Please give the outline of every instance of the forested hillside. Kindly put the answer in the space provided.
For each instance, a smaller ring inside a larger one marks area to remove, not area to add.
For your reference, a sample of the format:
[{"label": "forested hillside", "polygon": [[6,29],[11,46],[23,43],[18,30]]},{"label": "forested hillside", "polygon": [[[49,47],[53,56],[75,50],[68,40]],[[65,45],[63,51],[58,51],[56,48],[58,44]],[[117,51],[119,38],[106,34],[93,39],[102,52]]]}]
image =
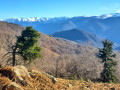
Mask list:
[{"label": "forested hillside", "polygon": [[[101,62],[101,59],[97,57],[98,53],[98,48],[92,47],[85,45],[81,45],[75,42],[67,40],[57,39],[59,38],[54,38],[48,35],[41,33],[41,37],[39,40],[39,45],[42,46],[42,58],[39,59],[34,62],[35,63],[31,65],[34,67],[36,67],[48,73],[58,77],[67,78],[77,78],[79,79],[81,77],[85,79],[97,80],[100,76],[100,74],[103,68],[103,66]],[[7,23],[3,22],[0,22],[0,43],[1,48],[0,51],[0,60],[2,65],[5,65],[7,60],[12,56],[5,56],[3,59],[3,55],[10,51],[12,44],[13,46],[16,40],[16,36],[14,35],[20,35],[20,33],[23,29],[24,31],[24,27],[14,24]],[[119,58],[119,54],[116,59],[118,62],[118,66],[115,68],[117,69],[116,74],[118,78],[120,74],[119,67],[120,67],[119,62],[120,64]],[[56,71],[57,69],[57,73],[56,75]],[[29,67],[29,65],[26,66]],[[58,65],[57,67],[55,66]]]}]

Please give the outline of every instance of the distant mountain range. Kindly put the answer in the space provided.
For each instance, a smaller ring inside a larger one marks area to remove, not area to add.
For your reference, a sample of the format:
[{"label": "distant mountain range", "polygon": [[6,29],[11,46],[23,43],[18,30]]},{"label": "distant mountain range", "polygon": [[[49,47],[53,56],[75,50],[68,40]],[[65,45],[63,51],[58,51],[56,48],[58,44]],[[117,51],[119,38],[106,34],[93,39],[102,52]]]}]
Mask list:
[{"label": "distant mountain range", "polygon": [[83,44],[95,46],[101,46],[101,39],[99,38],[95,35],[91,33],[76,29],[71,29],[73,30],[69,30],[57,32],[51,35],[54,37],[63,38],[69,40],[74,41],[78,43]]},{"label": "distant mountain range", "polygon": [[[31,17],[29,18],[16,18],[4,19],[0,19],[0,21],[14,22],[38,22],[36,21],[43,23],[48,23],[60,21],[60,20],[63,21],[67,19],[70,19],[70,17],[52,17],[54,18],[45,17],[41,18],[37,17]],[[110,14],[106,14],[98,16],[79,16],[82,17],[92,17],[101,19],[105,19],[111,17],[119,17],[120,15],[120,13],[112,13]],[[71,18],[73,18],[72,16]]]},{"label": "distant mountain range", "polygon": [[103,38],[107,38],[112,41],[116,43],[120,44],[120,13],[115,13],[111,14],[107,14],[98,16],[83,16],[68,18],[70,17],[62,17],[46,18],[37,18],[39,17],[31,18],[26,18],[10,19],[5,19],[0,21],[3,21],[11,23],[15,23],[21,25],[25,27],[28,26],[32,26],[37,30],[43,33],[50,35],[56,32],[67,30],[73,29],[77,29],[84,30],[84,31],[92,33]]},{"label": "distant mountain range", "polygon": [[34,22],[45,23],[50,23],[59,21],[63,21],[69,18],[67,17],[56,17],[50,18],[42,17],[44,18],[35,17],[32,17],[28,18],[16,18],[4,19],[0,19],[2,21],[12,22],[10,23],[14,22],[12,23],[17,22],[32,22],[30,23]]}]

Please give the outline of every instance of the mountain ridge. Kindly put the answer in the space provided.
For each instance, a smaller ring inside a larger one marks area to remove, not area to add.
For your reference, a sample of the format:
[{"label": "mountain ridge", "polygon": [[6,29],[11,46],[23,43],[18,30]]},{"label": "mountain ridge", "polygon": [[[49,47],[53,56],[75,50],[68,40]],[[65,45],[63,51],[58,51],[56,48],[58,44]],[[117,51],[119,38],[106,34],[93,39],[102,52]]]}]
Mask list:
[{"label": "mountain ridge", "polygon": [[51,35],[54,37],[63,38],[69,40],[74,41],[81,44],[85,44],[95,46],[99,47],[98,46],[100,47],[101,45],[102,47],[101,43],[102,39],[99,38],[95,35],[89,32],[84,31],[77,29],[70,29],[72,30],[68,30],[57,32]]},{"label": "mountain ridge", "polygon": [[78,16],[68,17],[64,16],[60,17],[35,17],[21,18],[14,18],[4,19],[0,19],[0,21],[8,21],[6,22],[10,21],[8,22],[14,22],[14,20],[23,21],[23,22],[26,21],[32,22],[39,21],[39,22],[42,21],[46,21],[60,19],[67,19],[77,17],[93,17],[103,19],[111,17],[119,17],[120,15],[120,13],[108,13],[110,14],[105,14],[92,16]]},{"label": "mountain ridge", "polygon": [[[24,26],[24,27],[29,26],[34,26],[32,27],[39,31],[48,35],[51,35],[56,32],[67,30],[74,29],[74,28],[82,30],[95,34],[96,36],[111,40],[113,42],[119,45],[120,43],[120,34],[119,36],[120,32],[120,26],[119,28],[120,22],[120,13],[114,13],[110,14],[106,14],[97,16],[84,16],[72,17],[68,18],[64,17],[58,18],[60,17],[48,19],[42,18],[49,21],[44,21],[42,20],[41,22],[37,21],[31,21],[33,22],[25,21],[21,21],[19,22],[18,20],[14,19],[10,21],[9,20],[9,19],[4,22],[7,22],[14,23]],[[41,18],[37,18],[37,17],[35,18],[39,20]],[[15,20],[17,21],[14,21]]]}]

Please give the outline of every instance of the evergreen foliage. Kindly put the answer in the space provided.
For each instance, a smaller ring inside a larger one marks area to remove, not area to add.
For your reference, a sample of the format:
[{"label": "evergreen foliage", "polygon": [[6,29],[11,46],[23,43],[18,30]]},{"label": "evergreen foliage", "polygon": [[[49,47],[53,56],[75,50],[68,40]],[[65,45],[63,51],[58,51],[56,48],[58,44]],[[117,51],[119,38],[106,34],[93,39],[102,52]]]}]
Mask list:
[{"label": "evergreen foliage", "polygon": [[27,27],[26,30],[23,30],[22,35],[18,37],[17,38],[17,46],[19,49],[18,48],[18,53],[22,56],[25,61],[27,61],[27,60],[31,62],[37,58],[41,57],[41,48],[42,47],[38,46],[38,42],[40,37],[40,33],[34,29],[32,27],[31,25],[31,27]]},{"label": "evergreen foliage", "polygon": [[112,45],[113,47],[113,42],[111,42],[111,41],[106,39],[106,40],[102,42],[103,44],[103,48],[101,49],[99,49],[99,55],[102,60],[102,61],[104,64],[104,68],[102,73],[101,74],[101,78],[102,82],[112,83],[113,81],[113,83],[117,82],[117,79],[115,75],[114,76],[115,68],[116,64],[117,66],[117,62],[112,59],[116,57],[116,54],[113,54],[113,50]]},{"label": "evergreen foliage", "polygon": [[15,45],[12,46],[12,51],[5,54],[4,56],[6,56],[8,54],[12,53],[12,65],[15,66],[16,64],[16,54],[21,56],[25,62],[27,61],[31,62],[35,60],[37,58],[41,57],[41,48],[42,47],[38,46],[38,42],[40,37],[40,33],[34,29],[32,27],[31,25],[31,27],[27,27],[25,28],[27,29],[22,31],[22,35],[21,36],[17,36],[17,40],[15,44]]}]

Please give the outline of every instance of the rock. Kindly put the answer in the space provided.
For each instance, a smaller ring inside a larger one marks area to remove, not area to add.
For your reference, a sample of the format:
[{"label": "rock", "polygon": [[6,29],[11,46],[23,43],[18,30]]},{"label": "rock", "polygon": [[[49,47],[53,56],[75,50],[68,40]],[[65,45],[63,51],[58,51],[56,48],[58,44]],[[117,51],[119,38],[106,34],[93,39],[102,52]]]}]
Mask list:
[{"label": "rock", "polygon": [[26,86],[28,85],[30,81],[29,80],[31,77],[26,67],[22,66],[14,66],[13,69],[14,67],[13,71],[15,72],[16,76],[17,77],[15,77],[18,83],[21,83],[21,85]]},{"label": "rock", "polygon": [[41,72],[37,70],[30,70],[29,72],[33,74],[41,74]]},{"label": "rock", "polygon": [[55,77],[47,73],[43,72],[41,73],[45,75],[48,77],[48,78],[52,80],[53,84],[57,83],[57,81]]},{"label": "rock", "polygon": [[72,88],[72,85],[70,84],[67,85],[69,86],[67,87]]},{"label": "rock", "polygon": [[22,66],[15,66],[14,69],[14,71],[16,75],[17,80],[21,81],[25,80],[23,78],[23,76],[26,77],[24,76],[29,77],[30,77],[29,73],[26,67]]},{"label": "rock", "polygon": [[24,90],[21,86],[14,82],[12,82],[8,85],[7,90]]},{"label": "rock", "polygon": [[47,73],[43,72],[41,73],[44,74],[49,78],[52,79],[55,77]]},{"label": "rock", "polygon": [[57,82],[56,78],[52,78],[52,80],[53,84],[57,83]]},{"label": "rock", "polygon": [[14,72],[15,72],[17,76],[25,76],[30,77],[29,73],[26,67],[24,66],[15,66],[14,68]]}]

